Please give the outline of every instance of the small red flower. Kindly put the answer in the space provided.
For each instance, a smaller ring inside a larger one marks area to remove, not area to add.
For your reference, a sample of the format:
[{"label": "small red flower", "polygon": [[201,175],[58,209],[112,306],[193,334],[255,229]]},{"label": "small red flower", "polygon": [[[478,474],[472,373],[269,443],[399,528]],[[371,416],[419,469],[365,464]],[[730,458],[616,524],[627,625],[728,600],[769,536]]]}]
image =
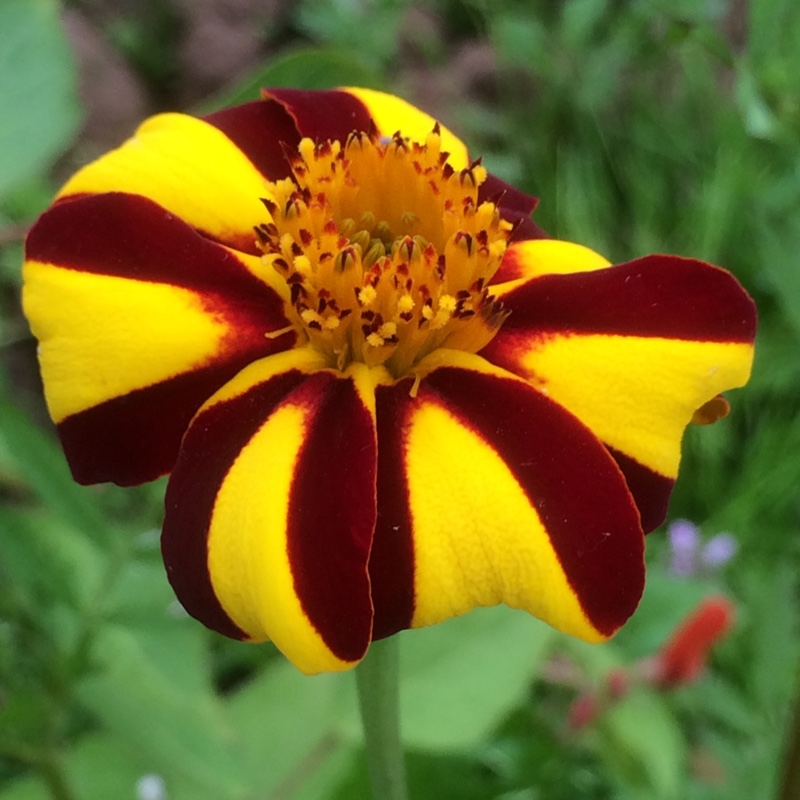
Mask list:
[{"label": "small red flower", "polygon": [[574,701],[570,707],[568,715],[569,723],[569,728],[574,731],[581,730],[595,722],[604,709],[604,705],[596,694],[590,691],[586,691],[578,696]]},{"label": "small red flower", "polygon": [[650,664],[653,683],[662,688],[671,688],[692,682],[699,678],[706,666],[711,649],[732,627],[735,617],[735,607],[729,599],[720,595],[713,595],[706,598],[681,622]]}]

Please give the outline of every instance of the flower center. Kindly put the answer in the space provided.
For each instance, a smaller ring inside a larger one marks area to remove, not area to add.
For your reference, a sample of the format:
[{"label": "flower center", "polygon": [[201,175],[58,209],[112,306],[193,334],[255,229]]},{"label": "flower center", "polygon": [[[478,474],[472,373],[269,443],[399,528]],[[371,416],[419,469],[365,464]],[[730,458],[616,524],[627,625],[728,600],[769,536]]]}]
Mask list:
[{"label": "flower center", "polygon": [[478,161],[458,172],[447,162],[437,126],[424,143],[411,142],[397,134],[384,141],[365,133],[353,132],[343,146],[338,140],[316,144],[303,138],[292,161],[293,177],[268,184],[268,195],[263,201],[272,219],[256,229],[264,262],[279,272],[289,286],[289,315],[293,324],[304,332],[310,344],[329,359],[331,366],[342,369],[355,360],[372,367],[383,364],[396,379],[410,372],[419,361],[439,346],[476,352],[490,341],[508,314],[491,294],[487,285],[500,264],[511,229],[493,202],[478,203],[478,189],[487,174]]}]

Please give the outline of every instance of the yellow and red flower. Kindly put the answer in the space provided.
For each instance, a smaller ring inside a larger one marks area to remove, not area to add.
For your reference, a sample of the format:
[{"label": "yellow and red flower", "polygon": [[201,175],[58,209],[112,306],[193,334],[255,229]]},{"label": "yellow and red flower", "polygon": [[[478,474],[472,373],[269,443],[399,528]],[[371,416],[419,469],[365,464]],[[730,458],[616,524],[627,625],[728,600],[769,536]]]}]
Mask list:
[{"label": "yellow and red flower", "polygon": [[273,642],[304,672],[349,668],[363,657],[372,640],[500,602],[528,611],[567,633],[597,642],[611,636],[633,612],[642,592],[644,535],[662,522],[678,466],[681,435],[698,408],[713,419],[726,409],[717,393],[747,382],[756,321],[753,304],[731,274],[696,260],[659,255],[614,265],[582,246],[546,238],[529,218],[536,201],[488,174],[453,134],[399,98],[360,88],[321,92],[273,90],[257,101],[197,119],[176,113],[147,119],[130,141],[76,173],[27,238],[24,305],[39,345],[47,401],[76,480],[132,485],[170,472],[162,542],[168,574],[179,598],[190,613],[225,636]]}]

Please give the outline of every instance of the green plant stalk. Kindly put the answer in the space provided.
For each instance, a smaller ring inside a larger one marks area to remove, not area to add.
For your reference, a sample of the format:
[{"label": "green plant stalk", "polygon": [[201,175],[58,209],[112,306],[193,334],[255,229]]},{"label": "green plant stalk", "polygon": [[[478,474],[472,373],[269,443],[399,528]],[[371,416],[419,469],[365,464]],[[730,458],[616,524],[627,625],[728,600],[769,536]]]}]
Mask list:
[{"label": "green plant stalk", "polygon": [[40,776],[47,787],[52,800],[76,800],[67,782],[66,777],[60,763],[55,755],[51,754],[50,756],[45,758],[39,765]]},{"label": "green plant stalk", "polygon": [[793,715],[788,732],[788,741],[783,762],[784,768],[782,785],[779,791],[778,800],[795,800],[800,797],[800,683],[796,691],[795,706],[793,710]]},{"label": "green plant stalk", "polygon": [[408,800],[404,760],[399,727],[399,698],[398,637],[391,637],[372,644],[367,655],[355,670],[361,716],[364,735],[367,764],[374,800]]}]

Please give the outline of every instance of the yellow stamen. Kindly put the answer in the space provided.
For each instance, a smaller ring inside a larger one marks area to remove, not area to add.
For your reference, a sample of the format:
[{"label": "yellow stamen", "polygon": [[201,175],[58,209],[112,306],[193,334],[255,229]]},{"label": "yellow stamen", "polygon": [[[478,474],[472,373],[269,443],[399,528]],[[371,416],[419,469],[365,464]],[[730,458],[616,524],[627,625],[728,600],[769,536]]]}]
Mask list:
[{"label": "yellow stamen", "polygon": [[315,349],[328,356],[331,366],[341,370],[356,359],[373,367],[382,364],[397,378],[410,373],[418,361],[442,345],[477,353],[494,335],[507,314],[486,288],[504,254],[511,227],[492,202],[478,203],[478,190],[487,173],[478,162],[459,172],[453,169],[442,152],[438,129],[434,129],[421,144],[396,136],[381,142],[360,131],[350,135],[345,143],[301,141],[292,165],[293,177],[269,184],[264,202],[272,220],[256,229],[265,264],[271,265],[287,282],[290,319]]}]

